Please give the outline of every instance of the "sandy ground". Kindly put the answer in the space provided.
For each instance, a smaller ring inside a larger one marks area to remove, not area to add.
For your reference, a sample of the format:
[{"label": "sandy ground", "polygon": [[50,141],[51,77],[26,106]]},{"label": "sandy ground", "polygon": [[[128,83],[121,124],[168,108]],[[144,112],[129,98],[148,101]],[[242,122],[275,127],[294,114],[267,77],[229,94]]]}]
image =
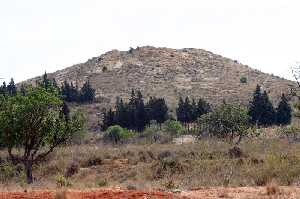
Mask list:
[{"label": "sandy ground", "polygon": [[201,188],[196,190],[188,191],[183,191],[180,193],[175,194],[160,192],[152,192],[121,190],[100,190],[78,191],[73,190],[63,191],[44,191],[22,192],[0,192],[0,199],[185,199],[189,198],[194,199],[220,199],[224,198],[233,199],[300,199],[300,187],[251,187],[229,188],[215,187],[217,188]]}]

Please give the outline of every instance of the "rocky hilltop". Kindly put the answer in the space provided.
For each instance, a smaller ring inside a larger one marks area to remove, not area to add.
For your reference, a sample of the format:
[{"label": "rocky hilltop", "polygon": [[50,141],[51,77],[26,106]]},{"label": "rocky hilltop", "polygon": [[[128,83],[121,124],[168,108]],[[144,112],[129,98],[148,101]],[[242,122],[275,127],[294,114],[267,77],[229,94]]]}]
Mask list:
[{"label": "rocky hilltop", "polygon": [[[114,103],[117,95],[127,99],[131,89],[137,89],[141,90],[145,97],[150,96],[157,96],[164,97],[171,108],[175,108],[179,96],[203,97],[213,104],[217,104],[225,100],[229,102],[241,103],[246,105],[251,97],[256,85],[259,84],[269,92],[271,99],[276,102],[281,93],[288,91],[289,85],[294,82],[268,74],[260,72],[238,62],[204,50],[187,48],[183,49],[157,48],[149,46],[124,51],[112,50],[98,57],[93,58],[84,63],[78,64],[53,73],[48,76],[53,77],[60,83],[66,80],[80,86],[88,79],[96,90],[97,103],[106,104],[110,104]],[[36,77],[27,81],[33,83],[40,77]],[[246,82],[241,82],[242,77]]]}]

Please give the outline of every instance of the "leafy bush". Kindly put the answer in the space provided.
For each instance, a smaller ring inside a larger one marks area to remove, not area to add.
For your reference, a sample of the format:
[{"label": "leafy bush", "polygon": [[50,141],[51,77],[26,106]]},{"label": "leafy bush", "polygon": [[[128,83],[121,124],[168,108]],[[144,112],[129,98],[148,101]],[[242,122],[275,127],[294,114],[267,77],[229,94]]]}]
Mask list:
[{"label": "leafy bush", "polygon": [[166,120],[168,121],[164,122],[163,127],[163,131],[171,134],[172,135],[179,135],[183,133],[184,132],[184,128],[181,124],[180,122],[173,120]]},{"label": "leafy bush", "polygon": [[210,113],[203,115],[198,121],[198,125],[201,133],[208,133],[209,135],[216,136],[222,138],[229,138],[231,143],[235,137],[239,137],[238,144],[241,140],[248,132],[249,124],[249,117],[246,109],[239,106],[231,105],[227,104],[223,104],[223,105],[219,107],[214,111]]},{"label": "leafy bush", "polygon": [[14,177],[15,175],[15,169],[13,165],[7,162],[6,162],[0,165],[0,181],[3,182],[4,182]]},{"label": "leafy bush", "polygon": [[135,133],[118,125],[114,125],[114,126],[109,127],[106,132],[104,136],[104,141],[109,142],[116,144],[123,142],[136,135],[135,134]]},{"label": "leafy bush", "polygon": [[299,137],[300,133],[300,128],[292,125],[288,125],[290,126],[285,126],[278,129],[278,132],[279,136],[285,137],[289,139],[290,141],[294,141],[295,140]]},{"label": "leafy bush", "polygon": [[55,180],[58,187],[68,187],[72,185],[70,181],[62,175],[57,175],[56,177],[55,175]]},{"label": "leafy bush", "polygon": [[240,78],[240,83],[247,83],[247,78],[243,76],[243,77]]},{"label": "leafy bush", "polygon": [[108,184],[107,179],[97,179],[96,182],[97,186],[102,187],[109,185]]}]

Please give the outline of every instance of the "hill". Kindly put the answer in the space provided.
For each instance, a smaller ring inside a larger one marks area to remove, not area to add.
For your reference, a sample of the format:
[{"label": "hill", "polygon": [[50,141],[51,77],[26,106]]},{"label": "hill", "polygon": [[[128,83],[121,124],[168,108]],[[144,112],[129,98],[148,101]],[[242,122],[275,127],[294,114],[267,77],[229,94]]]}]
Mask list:
[{"label": "hill", "polygon": [[[66,80],[81,87],[86,80],[89,80],[96,91],[97,104],[101,107],[113,104],[117,96],[128,98],[130,93],[131,89],[140,89],[145,97],[154,96],[164,97],[172,111],[176,106],[179,96],[189,96],[197,98],[201,97],[215,105],[224,101],[239,103],[247,105],[257,84],[259,84],[268,92],[275,105],[281,94],[289,91],[289,85],[294,83],[279,77],[261,72],[242,64],[237,61],[229,59],[205,50],[188,48],[182,49],[158,48],[146,46],[126,51],[113,50],[97,57],[91,58],[87,62],[74,65],[59,71],[49,74],[49,78],[55,78],[59,84]],[[33,83],[41,77],[37,77],[27,81],[27,83]],[[241,83],[241,78],[245,79],[247,83]]]}]

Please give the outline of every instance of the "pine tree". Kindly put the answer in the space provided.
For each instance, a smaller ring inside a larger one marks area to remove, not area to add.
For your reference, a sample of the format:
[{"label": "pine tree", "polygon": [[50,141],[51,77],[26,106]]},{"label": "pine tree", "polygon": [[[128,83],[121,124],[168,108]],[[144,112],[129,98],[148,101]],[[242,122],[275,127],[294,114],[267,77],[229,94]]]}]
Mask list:
[{"label": "pine tree", "polygon": [[123,102],[122,98],[117,98],[116,103],[116,108],[115,119],[115,123],[119,125],[124,128],[129,128],[130,126],[130,118],[128,108],[128,104]]},{"label": "pine tree", "polygon": [[86,81],[80,91],[80,101],[83,102],[93,102],[95,98],[95,89],[92,88],[89,81],[87,81],[87,83]]},{"label": "pine tree", "polygon": [[262,116],[263,108],[263,101],[261,92],[261,88],[258,84],[253,95],[253,99],[250,103],[249,110],[249,115],[251,118],[252,123],[254,123],[260,125],[260,121]]},{"label": "pine tree", "polygon": [[138,91],[135,105],[136,105],[135,110],[135,127],[137,131],[141,132],[145,128],[147,120],[147,116],[144,104],[143,97],[140,91]]},{"label": "pine tree", "polygon": [[7,94],[7,87],[5,81],[4,81],[2,85],[1,87],[0,85],[0,94],[5,95]]},{"label": "pine tree", "polygon": [[51,82],[48,78],[48,76],[46,72],[45,72],[43,76],[42,75],[42,80],[40,84],[43,88],[47,89],[51,86]]},{"label": "pine tree", "polygon": [[61,90],[62,98],[68,102],[71,102],[70,93],[70,87],[69,83],[65,80],[63,84],[62,85]]},{"label": "pine tree", "polygon": [[69,93],[69,97],[72,103],[73,102],[77,102],[79,101],[79,97],[80,97],[78,89],[78,87],[77,83],[75,87],[73,84],[73,82],[71,82],[70,87]]},{"label": "pine tree", "polygon": [[190,123],[191,121],[192,109],[188,95],[185,99],[184,106],[184,123]]},{"label": "pine tree", "polygon": [[136,99],[135,92],[132,88],[131,95],[131,96],[129,100],[128,107],[128,117],[127,115],[128,123],[128,128],[131,129],[135,129],[136,125],[135,110],[136,112],[136,104],[137,100]]},{"label": "pine tree", "polygon": [[11,80],[7,87],[7,91],[10,96],[16,95],[17,91],[16,85],[15,84],[13,78],[11,78]]},{"label": "pine tree", "polygon": [[276,120],[278,125],[287,125],[291,123],[292,115],[292,109],[287,99],[284,94],[282,94],[280,103],[279,104],[276,111]]},{"label": "pine tree", "polygon": [[198,101],[197,106],[197,118],[199,118],[203,115],[207,113],[211,112],[211,108],[209,103],[207,103],[204,99],[200,98]]},{"label": "pine tree", "polygon": [[62,117],[64,117],[67,122],[70,120],[70,110],[66,102],[63,102],[61,113],[62,113]]},{"label": "pine tree", "polygon": [[199,114],[198,113],[197,105],[195,100],[193,97],[191,105],[191,122],[195,122],[197,119]]},{"label": "pine tree", "polygon": [[268,126],[274,124],[276,121],[276,113],[272,104],[270,100],[269,99],[268,95],[266,91],[264,91],[262,95],[263,105],[263,110],[261,115],[260,122],[263,126],[264,125]]},{"label": "pine tree", "polygon": [[185,121],[185,113],[184,106],[184,102],[181,96],[180,96],[177,109],[176,108],[176,112],[177,120],[181,122],[182,123],[186,122]]},{"label": "pine tree", "polygon": [[150,97],[150,98],[146,106],[147,114],[147,123],[151,122],[150,121],[150,120],[154,120],[160,125],[168,119],[168,108],[164,99],[165,98],[160,98]]},{"label": "pine tree", "polygon": [[24,84],[21,84],[20,91],[21,95],[24,96],[26,95],[26,88]]},{"label": "pine tree", "polygon": [[105,130],[111,126],[115,124],[115,112],[113,112],[111,108],[110,108],[108,112],[104,111],[103,126],[103,130]]}]

